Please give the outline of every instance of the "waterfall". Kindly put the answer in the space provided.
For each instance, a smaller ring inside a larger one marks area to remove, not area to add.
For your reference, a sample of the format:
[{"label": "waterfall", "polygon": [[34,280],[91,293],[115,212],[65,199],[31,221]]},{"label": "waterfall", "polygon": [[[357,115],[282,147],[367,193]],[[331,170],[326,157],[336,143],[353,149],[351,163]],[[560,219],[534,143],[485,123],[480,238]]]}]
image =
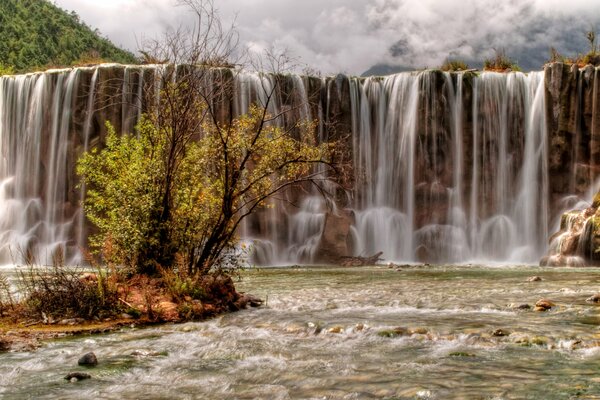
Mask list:
[{"label": "waterfall", "polygon": [[[450,73],[438,71],[403,73],[385,77],[349,78],[341,75],[325,78],[232,71],[233,91],[221,106],[235,115],[246,113],[252,103],[266,106],[275,119],[271,122],[289,130],[297,121],[316,120],[315,137],[318,141],[335,140],[346,147],[351,168],[350,190],[339,205],[328,203],[314,191],[284,193],[285,201],[273,201],[268,209],[256,213],[240,227],[240,235],[255,244],[256,259],[262,264],[318,263],[320,240],[329,213],[337,214],[343,207],[353,215],[351,234],[354,255],[371,255],[382,250],[385,259],[399,261],[465,262],[476,261],[534,262],[546,251],[550,226],[563,198],[576,196],[572,175],[566,188],[559,188],[549,180],[552,139],[546,119],[555,103],[548,103],[546,73]],[[110,121],[120,132],[131,133],[143,110],[158,100],[162,66],[128,66],[106,65],[0,78],[0,263],[7,263],[20,252],[36,250],[43,258],[62,248],[71,262],[80,262],[79,248],[85,246],[87,225],[81,207],[83,198],[74,169],[78,155],[105,140],[105,121]],[[578,148],[572,163],[586,163],[590,155]],[[143,98],[145,89],[155,90],[147,101]],[[578,131],[578,141],[582,141],[590,134]],[[581,97],[582,82],[572,89]],[[578,110],[576,118],[585,118],[584,111]],[[158,82],[153,89],[145,86],[151,81]]]},{"label": "waterfall", "polygon": [[[465,74],[453,74],[427,71],[419,74],[401,74],[385,78],[368,78],[360,92],[360,119],[354,122],[355,165],[360,174],[365,174],[368,184],[358,187],[358,255],[383,251],[385,257],[392,260],[413,261],[423,259],[441,262],[475,260],[534,261],[542,254],[548,234],[548,186],[543,73],[512,73],[508,74],[488,73],[467,76],[471,87],[471,105],[464,104]],[[463,125],[467,119],[471,122],[471,129]],[[469,119],[465,117],[465,110],[471,110]],[[373,90],[371,85],[376,85],[382,89]],[[364,154],[377,154],[374,158]]]}]

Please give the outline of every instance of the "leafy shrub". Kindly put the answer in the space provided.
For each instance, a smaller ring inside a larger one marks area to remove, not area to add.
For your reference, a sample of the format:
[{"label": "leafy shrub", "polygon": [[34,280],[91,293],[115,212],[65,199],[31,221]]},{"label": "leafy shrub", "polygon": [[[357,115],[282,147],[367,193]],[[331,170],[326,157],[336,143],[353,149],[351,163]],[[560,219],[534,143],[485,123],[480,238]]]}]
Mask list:
[{"label": "leafy shrub", "polygon": [[172,298],[178,302],[184,301],[187,299],[202,300],[206,299],[207,294],[203,286],[202,276],[198,273],[188,273],[186,269],[175,268],[171,269],[162,269],[160,270],[165,288]]}]

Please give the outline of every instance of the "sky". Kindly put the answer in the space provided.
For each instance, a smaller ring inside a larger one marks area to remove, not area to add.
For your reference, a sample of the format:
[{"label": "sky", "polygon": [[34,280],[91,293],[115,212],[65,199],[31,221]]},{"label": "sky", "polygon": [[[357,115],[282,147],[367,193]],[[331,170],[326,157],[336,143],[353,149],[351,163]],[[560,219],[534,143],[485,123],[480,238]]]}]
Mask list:
[{"label": "sky", "polygon": [[[460,58],[475,66],[480,65],[483,59],[493,56],[495,50],[503,50],[526,70],[539,69],[548,58],[551,45],[564,55],[586,53],[589,48],[585,33],[591,29],[600,30],[600,0],[328,0],[214,0],[222,21],[227,23],[235,19],[241,45],[259,53],[267,48],[285,49],[302,64],[326,74],[343,73],[358,75],[366,73],[440,66],[447,58]],[[189,16],[185,8],[175,6],[176,0],[54,0],[61,8],[77,12],[81,19],[117,44],[135,52],[145,38],[156,38],[170,26],[189,23]]]}]

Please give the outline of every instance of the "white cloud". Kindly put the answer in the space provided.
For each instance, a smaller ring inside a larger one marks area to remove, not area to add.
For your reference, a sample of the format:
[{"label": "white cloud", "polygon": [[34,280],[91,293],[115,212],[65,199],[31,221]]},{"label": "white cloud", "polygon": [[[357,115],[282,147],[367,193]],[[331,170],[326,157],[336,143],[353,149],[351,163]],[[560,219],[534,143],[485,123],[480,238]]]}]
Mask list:
[{"label": "white cloud", "polygon": [[[241,41],[255,51],[269,47],[286,48],[305,63],[328,73],[345,72],[358,74],[376,64],[402,65],[414,68],[439,65],[448,56],[463,57],[469,60],[481,60],[492,53],[492,48],[504,48],[523,64],[540,65],[550,45],[567,52],[585,51],[584,31],[594,24],[599,28],[600,12],[594,0],[507,0],[500,2],[493,0],[327,0],[225,0],[220,0],[216,2],[224,21],[229,22],[236,17]],[[117,43],[135,51],[138,38],[156,36],[169,25],[175,25],[186,19],[185,10],[174,6],[171,0],[55,0],[61,7],[78,12],[82,19]]]}]

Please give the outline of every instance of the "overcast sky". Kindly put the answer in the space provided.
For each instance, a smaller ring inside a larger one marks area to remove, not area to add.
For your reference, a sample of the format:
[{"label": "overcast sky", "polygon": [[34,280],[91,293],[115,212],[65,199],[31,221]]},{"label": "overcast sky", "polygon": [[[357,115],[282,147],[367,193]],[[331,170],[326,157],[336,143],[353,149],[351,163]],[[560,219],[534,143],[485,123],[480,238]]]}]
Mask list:
[{"label": "overcast sky", "polygon": [[[600,31],[600,0],[333,0],[215,0],[223,21],[230,21],[236,16],[241,42],[255,51],[268,47],[286,49],[303,63],[328,74],[342,72],[352,74],[361,74],[375,65],[408,68],[436,67],[449,57],[462,58],[474,64],[493,54],[493,50],[502,48],[526,69],[538,69],[548,56],[550,45],[569,55],[588,51],[585,33],[592,27]],[[56,4],[65,9],[77,12],[84,21],[121,46],[135,51],[141,38],[157,36],[167,28],[186,21],[184,8],[174,6],[174,0],[54,0]]]}]

